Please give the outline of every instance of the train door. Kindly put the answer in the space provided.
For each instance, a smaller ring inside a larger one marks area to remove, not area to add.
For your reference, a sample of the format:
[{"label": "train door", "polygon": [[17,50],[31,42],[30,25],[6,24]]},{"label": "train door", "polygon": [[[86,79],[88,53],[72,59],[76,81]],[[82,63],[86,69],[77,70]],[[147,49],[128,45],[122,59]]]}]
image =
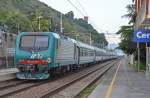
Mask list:
[{"label": "train door", "polygon": [[78,46],[74,46],[76,47],[75,50],[75,56],[76,64],[79,64],[80,62],[80,48]]}]

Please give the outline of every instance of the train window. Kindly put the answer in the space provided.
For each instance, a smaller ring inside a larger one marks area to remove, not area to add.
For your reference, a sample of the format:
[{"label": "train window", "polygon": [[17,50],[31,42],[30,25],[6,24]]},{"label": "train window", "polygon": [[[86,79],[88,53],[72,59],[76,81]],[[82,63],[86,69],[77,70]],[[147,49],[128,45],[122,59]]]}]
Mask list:
[{"label": "train window", "polygon": [[33,36],[23,36],[21,40],[21,47],[30,47],[34,46],[34,40]]},{"label": "train window", "polygon": [[36,36],[35,39],[36,37],[35,42],[35,47],[46,48],[48,47],[48,36]]},{"label": "train window", "polygon": [[34,36],[36,35],[26,35],[21,37],[20,47],[24,49],[29,49],[40,50],[44,50],[48,48],[48,41],[49,37],[48,36],[38,35]]},{"label": "train window", "polygon": [[80,48],[80,56],[83,56],[83,50],[84,49]]},{"label": "train window", "polygon": [[94,54],[91,50],[90,56],[94,56]]},{"label": "train window", "polygon": [[94,56],[94,51],[90,49],[84,48],[80,48],[80,56]]}]

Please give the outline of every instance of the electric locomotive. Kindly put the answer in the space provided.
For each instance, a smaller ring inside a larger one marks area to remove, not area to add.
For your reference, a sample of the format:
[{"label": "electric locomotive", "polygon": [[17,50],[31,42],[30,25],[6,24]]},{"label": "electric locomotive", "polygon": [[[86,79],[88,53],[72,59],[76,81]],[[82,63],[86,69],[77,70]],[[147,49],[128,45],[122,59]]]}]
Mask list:
[{"label": "electric locomotive", "polygon": [[51,69],[55,69],[63,67],[67,68],[67,70],[70,70],[71,67],[77,67],[82,64],[86,64],[93,63],[103,60],[114,58],[117,57],[113,54],[107,53],[106,54],[104,50],[94,47],[64,36],[62,36],[56,33],[52,32],[22,32],[17,36],[15,52],[15,62],[16,66],[19,70],[20,71],[16,74],[17,78],[22,79],[45,79],[49,78]]}]

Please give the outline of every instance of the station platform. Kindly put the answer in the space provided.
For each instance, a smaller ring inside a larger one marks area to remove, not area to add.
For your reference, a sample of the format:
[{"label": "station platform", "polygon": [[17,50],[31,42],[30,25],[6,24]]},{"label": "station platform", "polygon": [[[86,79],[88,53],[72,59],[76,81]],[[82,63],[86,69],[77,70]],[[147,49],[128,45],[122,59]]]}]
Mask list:
[{"label": "station platform", "polygon": [[[112,68],[112,70],[107,73],[101,82],[95,89],[88,97],[89,98],[150,98],[150,80],[146,78],[145,72],[137,72],[132,66],[128,65],[127,58],[123,58],[120,63],[116,66]],[[118,72],[117,70],[118,68]]]},{"label": "station platform", "polygon": [[4,81],[15,78],[15,76],[16,78],[15,73],[19,71],[15,68],[9,68],[7,69],[0,69],[0,81]]}]

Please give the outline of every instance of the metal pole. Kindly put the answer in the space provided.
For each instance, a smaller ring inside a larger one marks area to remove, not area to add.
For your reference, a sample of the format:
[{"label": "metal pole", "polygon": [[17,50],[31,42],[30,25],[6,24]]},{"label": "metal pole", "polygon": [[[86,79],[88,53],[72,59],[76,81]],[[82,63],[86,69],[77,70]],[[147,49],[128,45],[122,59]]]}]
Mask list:
[{"label": "metal pole", "polygon": [[49,16],[48,21],[49,27],[48,25],[48,30],[51,31],[52,25],[52,18],[50,17]]},{"label": "metal pole", "polygon": [[77,33],[76,35],[76,42],[77,40]]},{"label": "metal pole", "polygon": [[39,15],[38,20],[38,26],[39,32],[41,28],[40,25],[40,19],[41,17]]},{"label": "metal pole", "polygon": [[150,56],[149,57],[150,51],[150,49],[147,45],[147,64],[148,72],[150,72],[149,60]]},{"label": "metal pole", "polygon": [[140,71],[140,54],[139,43],[137,43],[138,53],[138,71]]},{"label": "metal pole", "polygon": [[61,12],[60,23],[60,32],[63,33],[62,22],[62,14]]},{"label": "metal pole", "polygon": [[147,55],[148,51],[147,46],[147,41],[146,43],[146,72],[148,72],[148,53]]}]

